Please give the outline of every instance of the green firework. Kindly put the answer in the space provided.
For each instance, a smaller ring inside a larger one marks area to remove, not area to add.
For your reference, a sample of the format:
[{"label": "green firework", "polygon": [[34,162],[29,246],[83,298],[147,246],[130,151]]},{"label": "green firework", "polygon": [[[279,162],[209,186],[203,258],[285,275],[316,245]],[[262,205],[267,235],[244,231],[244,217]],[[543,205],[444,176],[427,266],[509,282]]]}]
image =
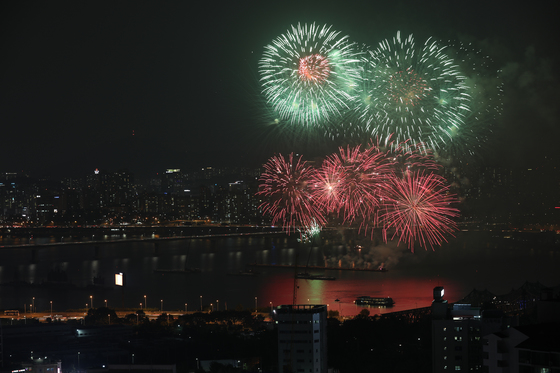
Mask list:
[{"label": "green firework", "polygon": [[465,119],[470,113],[470,95],[465,80],[458,67],[444,52],[445,47],[441,47],[434,41],[429,39],[420,47],[416,46],[412,35],[402,40],[399,32],[393,39],[381,42],[377,49],[370,51],[362,76],[363,80],[360,91],[360,99],[355,108],[355,122],[375,137],[386,138],[392,135],[397,144],[408,139],[414,142],[422,142],[434,149],[438,149],[454,139],[455,135],[464,124]]},{"label": "green firework", "polygon": [[354,45],[348,41],[348,37],[332,30],[330,26],[303,25],[297,24],[267,45],[259,64],[259,69],[263,91],[267,101],[280,116],[282,120],[292,125],[308,127],[320,127],[342,116],[350,107],[355,95],[360,75],[355,65],[358,60]]}]

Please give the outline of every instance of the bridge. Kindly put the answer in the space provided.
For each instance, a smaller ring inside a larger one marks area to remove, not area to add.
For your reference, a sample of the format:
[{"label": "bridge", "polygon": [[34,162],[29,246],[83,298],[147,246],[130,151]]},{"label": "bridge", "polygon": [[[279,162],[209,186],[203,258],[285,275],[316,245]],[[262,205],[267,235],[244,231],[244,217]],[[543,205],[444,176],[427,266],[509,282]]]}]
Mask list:
[{"label": "bridge", "polygon": [[[159,243],[164,241],[194,239],[206,239],[215,240],[227,237],[236,237],[262,235],[277,236],[286,235],[280,227],[260,226],[241,226],[208,225],[204,226],[107,226],[85,227],[52,227],[30,228],[0,228],[0,250],[13,248],[29,250],[31,255],[30,259],[31,263],[36,263],[38,251],[49,247],[67,245],[88,245],[92,248],[95,259],[100,256],[100,246],[118,243],[145,242],[153,242],[154,255],[159,255]],[[49,242],[45,242],[39,238],[55,237]],[[12,242],[17,238],[25,240],[17,242]]]},{"label": "bridge", "polygon": [[50,226],[44,227],[4,227],[0,228],[0,237],[48,237],[52,236],[57,237],[92,237],[115,236],[123,236],[148,238],[163,237],[188,237],[206,235],[246,234],[265,233],[282,233],[281,227],[242,225],[229,225],[218,224],[214,225],[161,225],[151,226],[147,225],[97,226],[58,226],[54,227]]}]

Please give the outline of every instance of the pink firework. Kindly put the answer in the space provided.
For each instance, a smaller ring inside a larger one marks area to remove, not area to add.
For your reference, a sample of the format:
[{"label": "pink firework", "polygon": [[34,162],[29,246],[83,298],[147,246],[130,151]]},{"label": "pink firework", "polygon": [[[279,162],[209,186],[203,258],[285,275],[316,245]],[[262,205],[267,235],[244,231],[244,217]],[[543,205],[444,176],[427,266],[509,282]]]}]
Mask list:
[{"label": "pink firework", "polygon": [[346,150],[340,148],[338,154],[333,154],[326,159],[312,181],[313,189],[313,198],[319,206],[329,212],[342,213],[345,222],[352,222],[358,218],[362,219],[362,226],[367,228],[367,221],[375,218],[376,211],[380,204],[380,193],[382,184],[391,170],[390,164],[387,160],[386,154],[375,147],[363,150],[358,146],[352,148],[348,146]]},{"label": "pink firework", "polygon": [[425,174],[422,170],[421,172],[406,172],[402,177],[394,176],[385,186],[383,202],[385,206],[380,218],[383,228],[384,237],[387,241],[387,233],[393,231],[391,240],[398,236],[399,240],[407,243],[412,252],[414,252],[414,243],[418,242],[421,247],[441,245],[442,241],[446,241],[445,234],[456,230],[456,225],[452,218],[458,216],[458,210],[451,206],[459,201],[454,195],[449,193],[449,188],[444,178],[434,173]]},{"label": "pink firework", "polygon": [[302,81],[307,81],[315,83],[321,83],[327,80],[330,74],[330,65],[328,60],[326,57],[319,54],[314,54],[304,57],[300,58],[299,63],[298,73]]},{"label": "pink firework", "polygon": [[310,181],[310,185],[312,189],[312,197],[316,205],[318,206],[327,213],[338,212],[340,208],[342,188],[341,187],[341,171],[337,164],[331,158],[327,158],[324,162],[321,168],[317,169]]},{"label": "pink firework", "polygon": [[317,224],[324,225],[325,220],[321,212],[313,203],[310,192],[309,182],[315,171],[302,160],[301,156],[295,159],[292,152],[287,159],[280,154],[271,158],[264,166],[265,172],[261,175],[258,195],[266,196],[267,200],[260,205],[264,214],[269,214],[273,217],[272,224],[281,223],[284,229],[289,233],[302,227],[307,228]]}]

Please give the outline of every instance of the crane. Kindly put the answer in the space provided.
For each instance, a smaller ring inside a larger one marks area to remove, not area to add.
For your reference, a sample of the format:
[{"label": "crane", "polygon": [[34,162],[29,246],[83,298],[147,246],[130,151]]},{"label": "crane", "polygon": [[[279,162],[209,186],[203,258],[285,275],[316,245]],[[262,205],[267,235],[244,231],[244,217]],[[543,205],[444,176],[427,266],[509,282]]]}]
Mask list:
[{"label": "crane", "polygon": [[294,279],[293,294],[292,305],[294,305],[294,307],[297,303],[297,292],[299,287],[298,284],[298,275],[297,268],[298,254],[296,250],[295,262],[294,267]]}]

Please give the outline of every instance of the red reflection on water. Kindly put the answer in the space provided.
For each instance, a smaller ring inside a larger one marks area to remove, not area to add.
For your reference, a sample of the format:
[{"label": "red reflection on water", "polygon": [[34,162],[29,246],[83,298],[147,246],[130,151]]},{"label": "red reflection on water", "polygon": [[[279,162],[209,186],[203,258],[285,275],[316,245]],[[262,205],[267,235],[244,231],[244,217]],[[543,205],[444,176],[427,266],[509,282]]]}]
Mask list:
[{"label": "red reflection on water", "polygon": [[[358,314],[363,308],[367,308],[371,315],[380,314],[430,306],[433,298],[433,288],[437,286],[444,286],[445,290],[444,299],[454,302],[465,296],[464,290],[455,282],[438,277],[434,278],[416,278],[391,277],[384,273],[357,273],[340,271],[336,276],[337,280],[331,281],[298,279],[297,304],[328,304],[330,310],[338,310],[342,316],[353,316]],[[259,292],[259,302],[262,307],[270,302],[276,306],[282,304],[291,304],[293,293],[293,273],[288,271],[268,276],[269,281],[261,285]],[[391,297],[395,302],[394,306],[383,308],[357,306],[354,302],[358,296]]]},{"label": "red reflection on water", "polygon": [[281,273],[267,277],[267,282],[263,284],[259,290],[259,302],[261,305],[266,305],[271,303],[275,306],[284,304],[292,304],[294,283],[293,274],[291,278],[288,274],[289,271],[283,274]]}]

